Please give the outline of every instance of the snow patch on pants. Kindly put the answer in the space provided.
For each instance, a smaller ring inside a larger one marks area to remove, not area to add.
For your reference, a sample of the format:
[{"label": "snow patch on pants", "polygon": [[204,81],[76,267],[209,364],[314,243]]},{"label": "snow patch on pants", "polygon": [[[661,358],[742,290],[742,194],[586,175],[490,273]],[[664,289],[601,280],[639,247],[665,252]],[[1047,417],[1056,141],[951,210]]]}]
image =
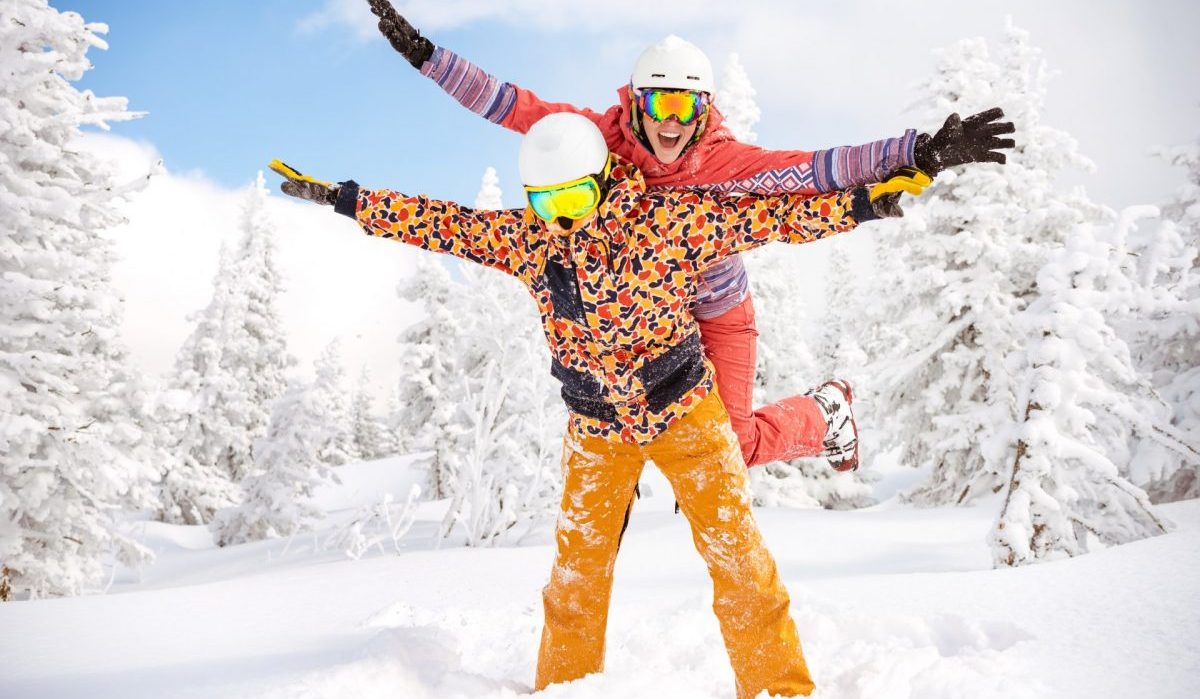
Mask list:
[{"label": "snow patch on pants", "polygon": [[[818,687],[812,699],[1030,699],[1051,696],[1046,688],[1028,679],[1006,652],[1030,635],[1006,622],[977,622],[950,614],[931,618],[846,613],[834,605],[807,602],[791,607]],[[490,610],[426,610],[396,604],[364,622],[375,634],[354,661],[313,673],[270,697],[381,697],[413,699],[509,699],[530,693],[541,627],[541,610],[528,607]],[[584,699],[688,697],[695,699],[729,699],[734,696],[733,677],[716,622],[705,599],[692,598],[670,607],[624,606],[611,610],[606,671],[570,683],[552,686],[534,696],[549,699]]]}]

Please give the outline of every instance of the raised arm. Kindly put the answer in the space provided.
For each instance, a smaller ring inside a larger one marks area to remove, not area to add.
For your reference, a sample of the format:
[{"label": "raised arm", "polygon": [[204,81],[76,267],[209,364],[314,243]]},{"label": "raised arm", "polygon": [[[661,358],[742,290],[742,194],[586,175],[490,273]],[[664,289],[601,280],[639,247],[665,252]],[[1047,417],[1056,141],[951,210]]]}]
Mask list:
[{"label": "raised arm", "polygon": [[579,113],[597,122],[602,118],[601,114],[569,104],[546,102],[530,91],[500,80],[451,50],[437,46],[423,36],[397,12],[388,0],[368,0],[372,10],[379,18],[379,29],[397,51],[424,75],[432,80],[463,106],[481,117],[519,133],[524,133],[538,120],[549,113],[564,112]]}]

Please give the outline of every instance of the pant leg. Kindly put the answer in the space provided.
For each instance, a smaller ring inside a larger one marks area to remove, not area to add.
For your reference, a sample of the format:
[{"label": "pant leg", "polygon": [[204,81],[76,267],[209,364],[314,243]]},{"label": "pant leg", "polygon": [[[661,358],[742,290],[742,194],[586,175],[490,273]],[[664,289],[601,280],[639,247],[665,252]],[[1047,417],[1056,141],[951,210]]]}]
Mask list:
[{"label": "pant leg", "polygon": [[822,452],[826,424],[815,401],[809,396],[793,396],[757,410],[753,409],[752,396],[756,370],[757,329],[752,298],[748,293],[742,304],[715,318],[698,321],[703,348],[715,371],[715,378],[747,466],[816,455]]},{"label": "pant leg", "polygon": [[718,618],[736,680],[739,699],[749,699],[765,689],[778,696],[808,696],[814,688],[789,609],[789,596],[778,576],[774,560],[765,547],[751,511],[747,475],[719,395],[715,392],[648,446],[647,453],[671,483],[680,506],[691,527],[696,548],[706,562],[714,587],[714,610]]},{"label": "pant leg", "polygon": [[731,426],[736,434],[748,466],[759,442],[759,426],[754,418],[752,398],[756,372],[757,331],[752,297],[748,294],[743,302],[720,316],[705,320],[697,318],[703,350],[714,367],[716,383],[726,406]]},{"label": "pant leg", "polygon": [[594,438],[581,438],[569,432],[564,444],[564,490],[556,532],[557,553],[548,584],[543,590],[544,624],[534,688],[540,690],[551,684],[574,680],[603,669],[607,618],[612,582],[612,573],[624,520],[632,493],[644,463],[641,451],[636,445],[617,444]]}]

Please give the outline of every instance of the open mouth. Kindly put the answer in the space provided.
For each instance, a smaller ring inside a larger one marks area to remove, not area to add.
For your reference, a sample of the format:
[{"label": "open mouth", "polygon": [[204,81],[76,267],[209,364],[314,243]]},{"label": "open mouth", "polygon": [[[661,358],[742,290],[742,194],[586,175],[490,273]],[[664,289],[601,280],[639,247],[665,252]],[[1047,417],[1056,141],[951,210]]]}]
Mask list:
[{"label": "open mouth", "polygon": [[663,149],[669,150],[674,149],[680,142],[682,134],[678,132],[659,132],[658,136],[658,140]]}]

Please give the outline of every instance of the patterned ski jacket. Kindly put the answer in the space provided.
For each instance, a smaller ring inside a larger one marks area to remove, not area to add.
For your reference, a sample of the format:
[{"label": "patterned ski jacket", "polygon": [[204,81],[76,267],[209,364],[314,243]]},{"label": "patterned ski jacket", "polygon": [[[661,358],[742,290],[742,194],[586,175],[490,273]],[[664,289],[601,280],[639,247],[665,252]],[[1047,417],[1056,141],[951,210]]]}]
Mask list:
[{"label": "patterned ski jacket", "polygon": [[[772,151],[739,142],[723,124],[723,116],[713,105],[698,138],[676,162],[661,163],[632,130],[633,108],[628,85],[617,90],[617,104],[602,113],[564,103],[548,103],[529,90],[499,80],[452,51],[438,47],[420,71],[472,112],[513,131],[524,133],[537,121],[549,113],[568,111],[588,116],[601,130],[611,151],[632,162],[641,172],[649,188],[700,189],[724,193],[739,192],[758,194],[798,193],[811,195],[879,182],[900,166],[914,166],[915,131],[910,129],[903,136],[864,144],[814,151]],[[698,283],[692,312],[702,320],[717,317],[741,303],[748,292],[748,281],[740,256],[729,256],[704,272]]]},{"label": "patterned ski jacket", "polygon": [[777,240],[801,244],[843,232],[875,217],[863,188],[809,198],[798,195],[726,197],[703,192],[648,191],[637,169],[616,157],[607,195],[589,227],[555,236],[528,210],[475,210],[452,203],[385,190],[367,190],[350,181],[342,186],[335,209],[354,218],[366,232],[496,268],[521,280],[537,304],[553,359],[551,371],[562,383],[562,396],[570,411],[571,427],[580,433],[617,441],[646,444],[712,390],[712,370],[702,352],[696,322],[688,308],[700,271],[725,257]]}]

